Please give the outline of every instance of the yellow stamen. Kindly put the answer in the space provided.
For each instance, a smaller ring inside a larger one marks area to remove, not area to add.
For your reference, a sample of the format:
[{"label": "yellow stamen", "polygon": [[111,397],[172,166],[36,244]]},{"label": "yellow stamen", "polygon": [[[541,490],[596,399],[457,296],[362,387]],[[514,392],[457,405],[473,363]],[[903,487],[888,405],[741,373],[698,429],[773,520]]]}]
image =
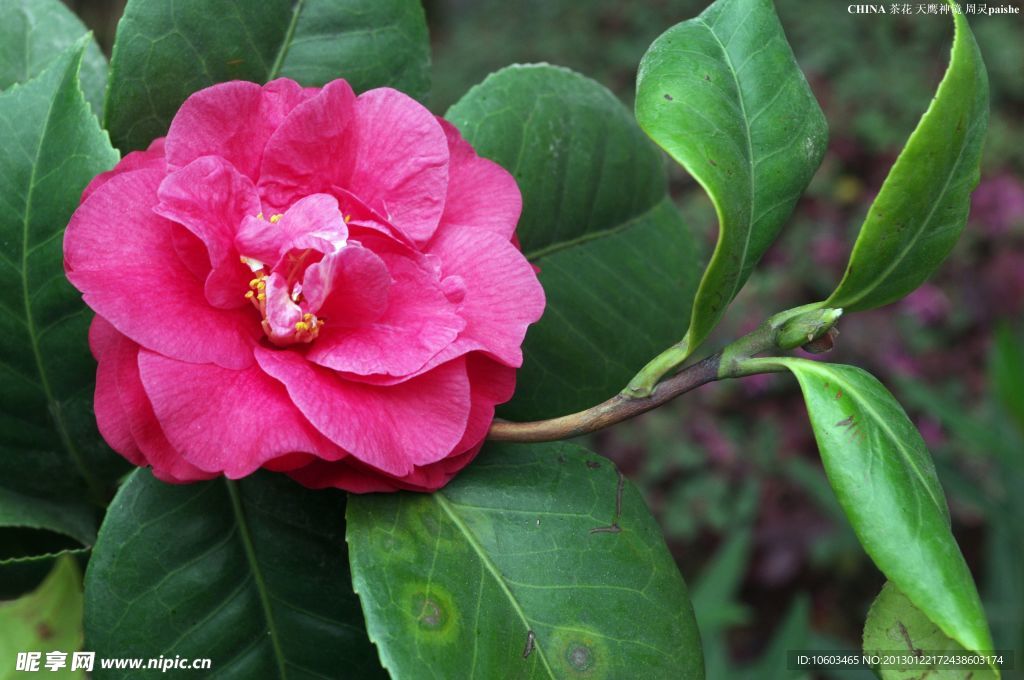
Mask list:
[{"label": "yellow stamen", "polygon": [[256,288],[261,282],[261,278],[255,278],[251,280],[250,280],[249,284],[248,284],[250,288]]},{"label": "yellow stamen", "polygon": [[256,297],[256,299],[260,301],[264,301],[266,299],[266,295],[263,293],[259,293]]},{"label": "yellow stamen", "polygon": [[344,221],[345,223],[349,223],[352,217],[351,214],[344,216]]},{"label": "yellow stamen", "polygon": [[273,224],[275,224],[283,218],[283,214],[276,214],[271,216],[270,221]]},{"label": "yellow stamen", "polygon": [[296,322],[295,326],[295,330],[299,332],[303,332],[309,330],[310,327],[309,324],[303,321],[299,321],[301,322]]},{"label": "yellow stamen", "polygon": [[262,220],[264,220],[264,216],[262,212],[261,212],[257,214],[257,219]]},{"label": "yellow stamen", "polygon": [[257,282],[256,287],[256,288],[260,290],[264,290],[266,287],[266,281],[262,279]]},{"label": "yellow stamen", "polygon": [[244,297],[247,299],[252,299],[254,296],[254,292],[251,290],[246,292]]}]

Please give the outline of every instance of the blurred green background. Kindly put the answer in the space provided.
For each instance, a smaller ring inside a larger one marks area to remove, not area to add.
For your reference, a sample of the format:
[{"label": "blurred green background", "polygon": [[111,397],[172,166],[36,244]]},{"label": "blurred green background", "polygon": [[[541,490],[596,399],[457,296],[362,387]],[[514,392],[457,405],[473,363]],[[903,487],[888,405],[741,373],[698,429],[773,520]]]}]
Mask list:
[{"label": "blurred green background", "polygon": [[[709,385],[665,408],[592,438],[588,445],[616,460],[644,492],[692,589],[703,636],[710,678],[792,678],[783,661],[786,648],[857,649],[866,611],[883,583],[849,530],[825,480],[798,390],[788,377],[760,376],[740,382]],[[968,229],[948,262],[934,279],[897,305],[845,318],[833,360],[857,364],[877,374],[906,406],[933,452],[952,508],[955,531],[982,591],[998,648],[1016,650],[1018,667],[1024,666],[1024,496],[1024,72],[1024,19],[1018,16],[969,17],[990,71],[993,113],[980,185],[975,193]],[[846,3],[776,0],[777,8],[795,53],[828,117],[832,135],[828,155],[783,235],[733,306],[709,348],[747,331],[771,313],[826,296],[840,276],[859,224],[902,144],[924,110],[944,70],[952,32],[949,18],[941,15],[850,15]],[[636,67],[648,44],[671,25],[699,13],[706,3],[687,0],[426,0],[434,52],[432,108],[439,114],[490,72],[510,63],[545,61],[571,67],[603,83],[631,105]],[[672,172],[673,193],[710,254],[718,230],[711,204],[682,170]],[[108,53],[124,0],[65,0],[89,24]],[[845,670],[834,677],[853,679],[866,674]]]}]

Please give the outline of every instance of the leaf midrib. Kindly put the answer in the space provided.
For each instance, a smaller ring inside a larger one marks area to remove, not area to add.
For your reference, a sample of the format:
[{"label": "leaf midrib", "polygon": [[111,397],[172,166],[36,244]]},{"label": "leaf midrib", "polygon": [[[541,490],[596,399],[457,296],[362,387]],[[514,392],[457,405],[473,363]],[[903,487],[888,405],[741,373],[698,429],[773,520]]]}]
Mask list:
[{"label": "leaf midrib", "polygon": [[[871,404],[870,400],[866,399],[861,391],[848,380],[844,380],[844,388],[846,392],[879,427],[902,453],[902,457],[908,464],[920,482],[940,514],[946,514],[943,510],[943,505],[935,495],[913,457],[905,453],[906,449],[901,439],[894,433],[885,420]],[[805,364],[801,360],[801,364],[811,373],[816,373],[821,377],[827,377],[835,379],[835,374],[825,370],[820,370],[812,361]]]},{"label": "leaf midrib", "polygon": [[275,659],[278,669],[279,677],[283,680],[287,678],[286,662],[276,625],[271,602],[271,597],[258,562],[250,531],[236,483],[232,480],[225,478],[224,482],[227,489],[239,534],[258,594],[262,610],[267,624]]},{"label": "leaf midrib", "polygon": [[[510,590],[503,576],[470,529],[455,512],[450,503],[444,496],[441,490],[430,495],[439,506],[463,535],[484,566],[494,579],[506,597],[523,624],[527,632],[531,631],[532,627],[515,595]],[[554,680],[556,677],[547,659],[541,641],[535,639],[534,651],[539,655],[542,664],[549,677]]]},{"label": "leaf midrib", "polygon": [[[954,69],[963,70],[973,67],[974,75],[977,76],[980,56],[973,34],[968,30],[967,35],[975,49],[971,50],[971,44],[964,46],[964,34],[958,21],[954,18],[954,41],[950,51],[950,62],[934,97],[894,164],[890,174],[898,168],[908,148],[913,144],[925,121],[933,113],[935,105],[951,85],[954,75]],[[848,307],[858,303],[882,284],[905,258],[907,254],[918,241],[937,210],[939,205],[945,198],[951,182],[961,164],[962,159],[977,126],[981,120],[976,114],[964,134],[962,144],[937,200],[933,202],[930,210],[911,240],[901,251],[898,257],[891,260],[879,277],[858,295],[842,305]],[[850,270],[849,265],[847,271],[836,290],[823,304],[831,304],[837,297],[847,280]],[[978,89],[974,89],[973,98],[968,108],[970,114],[976,113],[976,108]],[[968,66],[963,66],[963,60],[957,61],[958,54],[965,49],[969,59]],[[851,255],[851,265],[857,253],[860,243],[859,237]],[[879,193],[885,190],[889,180],[888,176]],[[976,78],[971,84],[977,86]]]},{"label": "leaf midrib", "polygon": [[[753,216],[756,194],[755,167],[752,144],[752,133],[750,127],[750,120],[747,114],[742,89],[740,85],[737,73],[728,50],[711,25],[700,15],[695,19],[706,27],[708,31],[722,51],[724,59],[736,88],[737,96],[744,128],[747,151],[747,162],[749,169],[749,206],[750,212],[748,216],[742,251],[739,259],[740,267],[734,280],[731,285],[731,292],[727,299],[732,301],[741,286],[742,274],[747,258],[752,233],[754,225]],[[723,230],[727,227],[723,221],[719,228]],[[747,16],[740,23],[740,28],[749,16],[749,11]],[[716,206],[719,201],[715,200]]]},{"label": "leaf midrib", "polygon": [[269,70],[266,79],[268,82],[278,77],[281,68],[292,43],[297,24],[303,8],[305,0],[296,0],[295,6],[293,7],[291,19],[274,61]]},{"label": "leaf midrib", "polygon": [[[842,304],[845,307],[851,307],[855,305],[883,284],[886,280],[905,259],[908,253],[916,246],[922,235],[930,224],[939,206],[945,199],[951,183],[959,168],[964,154],[969,145],[969,141],[977,124],[977,118],[965,132],[961,147],[937,199],[932,204],[931,208],[910,241],[903,247],[897,257],[891,259],[880,275],[857,295]],[[824,305],[832,304],[842,287],[842,281],[840,286]],[[913,134],[909,143],[913,143]]]},{"label": "leaf midrib", "polygon": [[534,262],[544,257],[600,239],[613,236],[636,226],[660,208],[667,202],[671,203],[671,198],[665,195],[644,211],[611,227],[585,233],[577,237],[554,243],[523,253],[528,261]]},{"label": "leaf midrib", "polygon": [[37,371],[47,404],[50,417],[56,428],[62,444],[72,459],[95,501],[101,501],[103,493],[101,486],[96,478],[92,474],[70,436],[62,415],[60,403],[56,400],[45,369],[43,358],[38,345],[38,335],[29,292],[28,271],[30,229],[32,209],[34,203],[37,172],[43,148],[52,124],[54,107],[59,93],[63,88],[67,75],[66,71],[48,105],[45,120],[33,158],[25,202],[25,210],[22,222],[22,239],[20,275],[25,315],[25,324]]}]

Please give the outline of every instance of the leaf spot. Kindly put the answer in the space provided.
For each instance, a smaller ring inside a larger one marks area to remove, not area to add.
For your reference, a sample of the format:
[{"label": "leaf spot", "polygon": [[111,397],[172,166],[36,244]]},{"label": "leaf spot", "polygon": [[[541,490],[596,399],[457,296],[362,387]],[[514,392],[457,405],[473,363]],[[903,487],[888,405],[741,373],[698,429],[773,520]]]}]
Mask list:
[{"label": "leaf spot", "polygon": [[443,628],[448,618],[448,614],[441,604],[435,599],[423,593],[416,593],[413,598],[413,613],[416,617],[420,628],[432,631]]},{"label": "leaf spot", "polygon": [[591,649],[582,643],[576,642],[571,642],[566,649],[566,660],[572,669],[578,672],[585,672],[591,669],[595,662],[594,655]]}]

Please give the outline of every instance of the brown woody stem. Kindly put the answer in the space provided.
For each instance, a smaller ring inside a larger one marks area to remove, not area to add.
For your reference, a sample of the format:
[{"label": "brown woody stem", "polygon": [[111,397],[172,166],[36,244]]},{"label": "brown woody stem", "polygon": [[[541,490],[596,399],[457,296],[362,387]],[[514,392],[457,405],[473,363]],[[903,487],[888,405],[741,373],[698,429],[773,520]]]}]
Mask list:
[{"label": "brown woody stem", "polygon": [[553,419],[529,422],[514,422],[495,420],[488,434],[488,439],[500,441],[541,442],[565,439],[597,431],[649,411],[669,401],[682,394],[719,378],[719,366],[722,358],[720,352],[688,367],[674,376],[658,384],[650,396],[642,398],[630,397],[621,393],[604,402],[583,411]]},{"label": "brown woody stem", "polygon": [[[644,413],[709,382],[782,369],[749,365],[746,360],[764,352],[788,350],[814,341],[831,332],[843,310],[822,308],[818,305],[808,305],[775,315],[748,335],[738,339],[723,350],[685,368],[640,394],[629,386],[611,399],[583,411],[552,419],[528,422],[513,422],[496,419],[489,430],[488,439],[497,441],[540,442],[566,439],[597,431]],[[664,354],[681,351],[675,345]]]}]

